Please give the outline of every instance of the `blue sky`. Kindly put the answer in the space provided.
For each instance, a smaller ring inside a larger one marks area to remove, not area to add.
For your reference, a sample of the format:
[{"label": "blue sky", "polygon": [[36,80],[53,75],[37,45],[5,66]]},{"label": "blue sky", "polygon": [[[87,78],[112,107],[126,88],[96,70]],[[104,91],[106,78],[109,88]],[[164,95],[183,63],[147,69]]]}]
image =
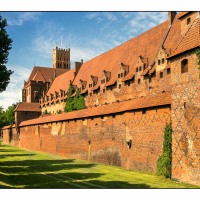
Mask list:
[{"label": "blue sky", "polygon": [[74,12],[1,12],[2,17],[7,19],[7,31],[13,42],[8,61],[7,68],[13,70],[14,72],[11,77],[11,81],[5,92],[0,93],[0,106],[2,105],[5,109],[12,104],[21,100],[21,90],[25,79],[26,81],[34,65],[41,66],[52,67],[52,53],[53,47],[58,46],[71,49],[71,58],[72,64],[71,68],[73,68],[73,62],[82,60],[86,61],[102,53],[103,53],[143,32],[167,20],[167,12]]}]

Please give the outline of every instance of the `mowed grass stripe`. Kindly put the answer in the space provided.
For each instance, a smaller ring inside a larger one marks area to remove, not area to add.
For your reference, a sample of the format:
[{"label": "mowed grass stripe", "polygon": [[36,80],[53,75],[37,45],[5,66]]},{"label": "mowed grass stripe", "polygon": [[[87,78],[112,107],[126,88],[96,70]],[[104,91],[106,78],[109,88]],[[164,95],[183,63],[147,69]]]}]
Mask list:
[{"label": "mowed grass stripe", "polygon": [[99,189],[108,188],[169,188],[196,188],[197,186],[186,184],[182,184],[159,176],[132,171],[113,166],[104,165],[81,160],[69,159],[56,155],[26,150],[10,146],[3,144],[0,148],[0,177],[0,188],[49,188],[95,188]]}]

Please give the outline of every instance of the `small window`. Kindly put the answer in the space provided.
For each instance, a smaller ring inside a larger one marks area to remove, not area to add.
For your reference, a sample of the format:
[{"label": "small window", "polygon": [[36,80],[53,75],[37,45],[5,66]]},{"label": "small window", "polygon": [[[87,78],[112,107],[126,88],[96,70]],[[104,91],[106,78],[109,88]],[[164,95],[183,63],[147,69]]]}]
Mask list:
[{"label": "small window", "polygon": [[121,89],[121,84],[118,85],[119,89]]},{"label": "small window", "polygon": [[160,72],[160,78],[163,78],[163,72]]},{"label": "small window", "polygon": [[102,81],[101,79],[101,84],[105,83],[105,79],[103,79]]},{"label": "small window", "polygon": [[141,65],[139,68],[139,71],[143,70],[142,69]]},{"label": "small window", "polygon": [[121,77],[123,77],[123,73],[121,73]]},{"label": "small window", "polygon": [[126,81],[125,84],[129,86],[130,86],[130,81]]},{"label": "small window", "polygon": [[158,65],[160,65],[160,60],[158,60]]},{"label": "small window", "polygon": [[140,84],[140,79],[138,79],[138,84]]},{"label": "small window", "polygon": [[162,64],[164,64],[165,59],[163,57],[162,60]]},{"label": "small window", "polygon": [[170,74],[170,68],[167,69],[167,74]]},{"label": "small window", "polygon": [[138,72],[138,66],[136,69],[136,72]]},{"label": "small window", "polygon": [[120,74],[118,74],[118,78],[120,78]]},{"label": "small window", "polygon": [[104,92],[102,93],[105,93],[105,89],[101,90]]},{"label": "small window", "polygon": [[152,79],[150,75],[149,77],[149,83],[153,82],[152,81]]},{"label": "small window", "polygon": [[189,60],[185,59],[181,61],[181,73],[185,73],[188,72],[188,61]]},{"label": "small window", "polygon": [[187,24],[188,26],[191,22],[191,18],[189,18],[191,17],[187,18]]}]

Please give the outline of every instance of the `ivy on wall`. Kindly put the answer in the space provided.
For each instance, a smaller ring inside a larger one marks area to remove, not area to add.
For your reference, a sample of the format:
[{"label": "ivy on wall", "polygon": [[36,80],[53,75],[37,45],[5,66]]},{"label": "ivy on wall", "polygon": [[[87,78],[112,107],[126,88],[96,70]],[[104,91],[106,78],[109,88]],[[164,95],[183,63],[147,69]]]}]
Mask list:
[{"label": "ivy on wall", "polygon": [[84,97],[80,94],[80,90],[79,89],[76,91],[76,95],[73,97],[71,97],[72,95],[75,91],[72,85],[70,83],[70,86],[67,93],[67,98],[65,106],[65,112],[75,111],[76,110],[80,110],[85,108],[85,102]]},{"label": "ivy on wall", "polygon": [[157,175],[161,175],[166,177],[167,178],[171,178],[171,174],[172,156],[172,131],[171,122],[170,124],[166,124],[166,126],[164,132],[164,133],[163,151],[157,162]]},{"label": "ivy on wall", "polygon": [[198,63],[196,64],[198,64],[198,68],[200,71],[200,46],[196,51],[195,53],[198,59]]}]

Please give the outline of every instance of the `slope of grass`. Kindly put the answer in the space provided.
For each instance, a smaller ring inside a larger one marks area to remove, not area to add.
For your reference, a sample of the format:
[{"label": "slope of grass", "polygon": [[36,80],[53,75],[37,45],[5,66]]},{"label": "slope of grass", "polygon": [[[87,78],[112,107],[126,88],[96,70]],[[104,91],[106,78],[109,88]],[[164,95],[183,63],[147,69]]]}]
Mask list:
[{"label": "slope of grass", "polygon": [[132,171],[113,166],[109,166],[101,164],[98,164],[80,160],[71,159],[67,159],[59,156],[24,150],[19,148],[1,144],[0,149],[0,188],[71,188],[94,188],[98,189],[109,188],[119,189],[138,188],[197,188],[197,186],[175,182],[156,175],[145,174]]}]

